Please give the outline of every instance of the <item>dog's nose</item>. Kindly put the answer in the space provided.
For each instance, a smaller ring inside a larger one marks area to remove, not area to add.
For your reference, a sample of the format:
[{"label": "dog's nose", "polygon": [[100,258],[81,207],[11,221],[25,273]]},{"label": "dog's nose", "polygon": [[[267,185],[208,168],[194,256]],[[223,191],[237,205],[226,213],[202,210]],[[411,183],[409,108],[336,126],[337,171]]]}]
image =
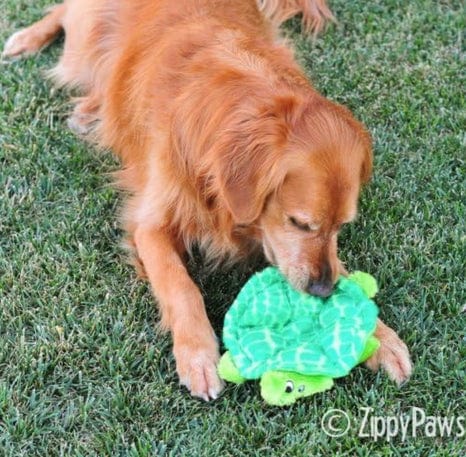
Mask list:
[{"label": "dog's nose", "polygon": [[326,298],[331,295],[333,288],[333,283],[330,281],[321,282],[317,281],[310,281],[308,284],[307,288],[306,288],[308,293],[312,295],[324,298]]},{"label": "dog's nose", "polygon": [[324,261],[321,268],[320,277],[317,279],[310,279],[306,288],[307,292],[313,295],[325,298],[331,295],[333,289],[332,270],[328,261]]}]

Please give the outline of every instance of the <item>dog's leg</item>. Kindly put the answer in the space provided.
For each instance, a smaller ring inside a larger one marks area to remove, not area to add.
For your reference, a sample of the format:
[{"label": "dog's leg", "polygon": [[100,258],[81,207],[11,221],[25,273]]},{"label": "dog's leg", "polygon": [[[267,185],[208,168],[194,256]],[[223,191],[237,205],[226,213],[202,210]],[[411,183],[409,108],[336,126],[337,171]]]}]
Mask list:
[{"label": "dog's leg", "polygon": [[222,389],[223,385],[217,374],[216,367],[219,357],[217,340],[206,313],[203,299],[199,290],[190,277],[181,259],[174,240],[166,233],[161,230],[139,226],[134,233],[134,240],[138,254],[143,264],[154,293],[158,299],[162,315],[162,323],[170,328],[172,335],[177,369],[181,383],[189,389],[192,395],[208,400],[217,398]]},{"label": "dog's leg", "polygon": [[100,100],[98,96],[91,94],[91,95],[77,99],[77,103],[74,108],[73,112],[67,121],[68,126],[75,134],[83,136],[89,134],[93,126],[98,120],[98,112],[100,105]]},{"label": "dog's leg", "polygon": [[302,22],[305,30],[316,35],[323,30],[328,21],[332,21],[335,22],[335,19],[325,0],[296,0],[298,7],[302,13]]},{"label": "dog's leg", "polygon": [[388,373],[389,377],[399,385],[407,381],[411,374],[412,370],[412,366],[408,349],[405,343],[399,337],[396,332],[386,325],[378,318],[376,330],[374,334],[379,340],[381,344],[377,352],[365,362],[367,366],[375,372],[381,367]]},{"label": "dog's leg", "polygon": [[324,27],[328,21],[336,21],[325,0],[257,0],[259,8],[268,19],[277,26],[279,26],[288,19],[298,14],[302,13],[302,21],[305,31],[317,35]]},{"label": "dog's leg", "polygon": [[65,4],[61,4],[51,8],[45,17],[28,27],[18,31],[9,37],[5,44],[2,56],[7,57],[18,57],[22,55],[27,55],[35,53],[45,46],[52,42],[62,29],[62,21],[66,8]]}]

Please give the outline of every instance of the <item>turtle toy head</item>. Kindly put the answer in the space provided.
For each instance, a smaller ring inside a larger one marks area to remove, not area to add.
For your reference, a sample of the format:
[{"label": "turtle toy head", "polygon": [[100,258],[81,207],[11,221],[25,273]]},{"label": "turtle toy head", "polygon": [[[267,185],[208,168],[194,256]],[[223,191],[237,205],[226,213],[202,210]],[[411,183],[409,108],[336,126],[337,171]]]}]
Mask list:
[{"label": "turtle toy head", "polygon": [[261,390],[261,395],[266,402],[272,405],[282,406],[294,403],[297,399],[315,394],[330,389],[333,385],[333,379],[327,376],[320,376],[304,375],[296,372],[276,371],[270,371],[263,374],[260,382]]},{"label": "turtle toy head", "polygon": [[332,388],[333,379],[347,375],[352,368],[366,359],[377,350],[379,343],[373,335],[376,325],[378,310],[375,304],[369,297],[373,297],[377,291],[376,279],[366,273],[357,272],[346,278],[340,277],[331,296],[326,298],[316,297],[294,289],[276,268],[270,267],[252,277],[243,288],[225,317],[223,340],[228,351],[222,356],[218,368],[220,377],[230,382],[240,383],[248,379],[260,379],[261,395],[267,403],[281,406],[294,403],[298,399]]},{"label": "turtle toy head", "polygon": [[[280,406],[289,405],[295,402],[297,399],[309,396],[322,392],[331,388],[334,383],[332,378],[328,376],[306,375],[294,372],[280,371],[268,371],[262,375],[260,383],[261,389],[261,395],[266,402],[272,405]],[[361,363],[371,356],[378,348],[380,343],[372,335],[367,342],[359,361]]]}]

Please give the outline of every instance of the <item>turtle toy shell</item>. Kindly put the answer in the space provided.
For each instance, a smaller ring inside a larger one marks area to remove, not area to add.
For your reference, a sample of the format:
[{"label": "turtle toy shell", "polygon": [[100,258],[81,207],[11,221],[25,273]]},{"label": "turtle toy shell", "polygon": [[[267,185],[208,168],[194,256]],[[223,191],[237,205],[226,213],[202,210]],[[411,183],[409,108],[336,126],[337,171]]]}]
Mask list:
[{"label": "turtle toy shell", "polygon": [[247,282],[228,311],[225,317],[223,333],[223,342],[229,353],[230,359],[243,379],[258,379],[268,372],[292,372],[307,376],[323,376],[329,378],[337,378],[347,375],[352,368],[361,362],[369,341],[376,327],[378,308],[371,298],[377,291],[375,279],[367,273],[357,272],[347,278],[340,277],[331,296],[323,298],[313,296],[293,288],[276,267],[269,267],[255,275]]}]

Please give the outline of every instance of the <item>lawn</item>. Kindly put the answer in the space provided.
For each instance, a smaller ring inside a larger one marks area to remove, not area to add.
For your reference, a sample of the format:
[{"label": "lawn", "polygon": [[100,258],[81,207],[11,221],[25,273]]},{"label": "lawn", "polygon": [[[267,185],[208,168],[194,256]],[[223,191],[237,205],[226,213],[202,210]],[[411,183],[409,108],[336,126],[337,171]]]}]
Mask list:
[{"label": "lawn", "polygon": [[[282,409],[264,405],[256,383],[227,388],[217,401],[208,404],[191,398],[177,383],[169,336],[157,332],[158,313],[148,286],[138,280],[118,242],[123,238],[117,222],[120,195],[110,186],[109,173],[118,167],[112,156],[100,154],[71,134],[65,122],[70,107],[66,93],[56,90],[43,76],[43,70],[51,67],[60,53],[60,42],[36,56],[0,66],[0,456],[337,456],[458,456],[466,454],[466,440],[458,424],[451,437],[431,436],[421,427],[416,436],[381,438],[358,436],[364,407],[373,407],[372,416],[410,416],[412,407],[422,408],[428,416],[460,417],[466,415],[465,244],[465,69],[461,38],[466,26],[462,1],[334,0],[330,2],[339,22],[314,42],[300,34],[299,21],[291,20],[285,28],[316,87],[330,98],[350,107],[372,132],[375,145],[375,175],[362,195],[359,219],[341,235],[341,255],[350,269],[368,270],[377,276],[381,287],[378,299],[383,320],[397,329],[412,351],[415,368],[411,381],[399,389],[382,373],[373,374],[360,366],[331,390]],[[221,330],[223,314],[250,274],[261,267],[260,263],[211,274],[197,257],[189,265],[204,293],[217,333]],[[46,1],[0,0],[0,47],[11,32],[39,18]],[[350,430],[342,437],[327,437],[320,424],[323,414],[333,408],[344,410],[352,419]]]}]

